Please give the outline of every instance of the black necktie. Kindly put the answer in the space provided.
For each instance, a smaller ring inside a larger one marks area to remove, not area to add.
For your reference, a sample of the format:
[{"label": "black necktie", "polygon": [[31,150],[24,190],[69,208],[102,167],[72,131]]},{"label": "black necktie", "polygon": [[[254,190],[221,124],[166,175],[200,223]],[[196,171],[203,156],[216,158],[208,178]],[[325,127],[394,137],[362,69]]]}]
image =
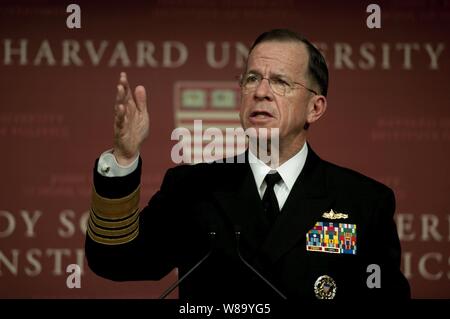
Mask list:
[{"label": "black necktie", "polygon": [[263,207],[267,217],[269,220],[271,225],[274,223],[280,212],[278,201],[275,194],[274,189],[274,185],[278,183],[281,179],[280,173],[276,172],[274,173],[268,173],[265,178],[265,181],[267,185],[262,201]]}]

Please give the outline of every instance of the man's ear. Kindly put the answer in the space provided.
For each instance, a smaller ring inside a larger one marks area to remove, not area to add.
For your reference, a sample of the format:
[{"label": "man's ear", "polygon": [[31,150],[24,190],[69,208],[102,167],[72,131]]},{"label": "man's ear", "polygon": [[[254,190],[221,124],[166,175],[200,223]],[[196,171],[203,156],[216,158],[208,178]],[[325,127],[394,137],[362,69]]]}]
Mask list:
[{"label": "man's ear", "polygon": [[327,108],[327,100],[325,96],[321,95],[315,95],[311,100],[309,104],[308,105],[308,112],[307,116],[306,121],[309,124],[316,122],[325,112]]}]

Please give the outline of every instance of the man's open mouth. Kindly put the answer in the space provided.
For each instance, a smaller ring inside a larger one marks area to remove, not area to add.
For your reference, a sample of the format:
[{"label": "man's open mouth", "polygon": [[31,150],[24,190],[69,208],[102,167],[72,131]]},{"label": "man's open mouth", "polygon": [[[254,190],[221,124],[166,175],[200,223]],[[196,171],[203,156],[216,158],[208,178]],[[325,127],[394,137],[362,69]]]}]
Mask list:
[{"label": "man's open mouth", "polygon": [[255,119],[262,118],[273,118],[273,116],[270,112],[261,110],[259,110],[251,112],[250,117],[251,118],[257,118]]}]

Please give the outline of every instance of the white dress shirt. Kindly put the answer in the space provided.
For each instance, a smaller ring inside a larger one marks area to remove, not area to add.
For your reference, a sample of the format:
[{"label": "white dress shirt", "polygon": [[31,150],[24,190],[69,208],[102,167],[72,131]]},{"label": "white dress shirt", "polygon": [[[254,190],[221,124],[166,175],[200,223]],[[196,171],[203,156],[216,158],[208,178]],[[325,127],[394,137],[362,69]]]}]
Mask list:
[{"label": "white dress shirt", "polygon": [[98,162],[97,171],[101,175],[109,177],[122,177],[127,175],[133,172],[137,167],[138,165],[139,153],[132,163],[126,166],[120,165],[117,161],[115,157],[112,152],[113,149],[109,149],[101,154]]},{"label": "white dress shirt", "polygon": [[[275,169],[280,175],[283,180],[274,185],[274,191],[277,198],[280,209],[281,210],[285,203],[293,187],[296,180],[300,174],[305,164],[308,151],[307,143],[304,144],[301,150],[287,161],[277,168]],[[274,171],[274,169],[267,165],[259,159],[249,150],[248,154],[250,166],[255,179],[255,180],[260,197],[262,198],[267,186],[264,180],[266,176],[270,171]]]}]

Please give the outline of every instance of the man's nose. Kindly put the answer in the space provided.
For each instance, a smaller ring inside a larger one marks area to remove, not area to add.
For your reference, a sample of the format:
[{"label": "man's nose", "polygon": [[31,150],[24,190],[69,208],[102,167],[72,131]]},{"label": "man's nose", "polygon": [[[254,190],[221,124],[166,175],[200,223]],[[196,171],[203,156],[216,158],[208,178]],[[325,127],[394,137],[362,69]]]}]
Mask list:
[{"label": "man's nose", "polygon": [[257,86],[254,94],[255,98],[260,99],[267,99],[272,100],[273,98],[273,94],[272,90],[270,86],[269,80],[265,78],[263,78]]}]

